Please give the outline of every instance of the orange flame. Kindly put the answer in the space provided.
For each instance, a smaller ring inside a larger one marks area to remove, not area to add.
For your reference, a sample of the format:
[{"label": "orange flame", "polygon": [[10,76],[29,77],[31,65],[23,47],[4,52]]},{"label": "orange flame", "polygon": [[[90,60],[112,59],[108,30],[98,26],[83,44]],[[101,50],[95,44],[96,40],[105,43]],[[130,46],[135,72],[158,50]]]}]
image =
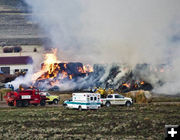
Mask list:
[{"label": "orange flame", "polygon": [[121,85],[128,87],[126,88],[130,88],[130,83],[128,84],[129,83],[125,83]]},{"label": "orange flame", "polygon": [[82,67],[78,67],[78,72],[83,73],[85,73],[83,68]]},{"label": "orange flame", "polygon": [[[53,49],[52,52],[51,52],[44,54],[44,61],[41,67],[41,70],[33,75],[32,80],[33,78],[34,83],[38,80],[51,79],[50,85],[52,85],[53,86],[58,84],[59,82],[60,78],[61,79],[69,78],[70,80],[74,77],[73,76],[72,74],[68,74],[67,67],[68,62],[63,64],[64,68],[61,69],[60,65],[59,64],[60,62],[57,57],[57,49]],[[79,67],[77,68],[78,72],[83,73],[88,75],[88,73],[93,72],[93,69],[89,64],[82,67]],[[59,80],[55,80],[55,79],[59,79]]]},{"label": "orange flame", "polygon": [[67,64],[65,62],[64,67],[65,68],[67,68]]},{"label": "orange flame", "polygon": [[93,67],[91,65],[87,64],[88,65],[84,65],[83,68],[85,73],[90,72],[88,73],[93,72]]},{"label": "orange flame", "polygon": [[69,75],[69,79],[72,79],[72,75]]},{"label": "orange flame", "polygon": [[141,81],[140,84],[143,85],[144,85],[144,81]]}]

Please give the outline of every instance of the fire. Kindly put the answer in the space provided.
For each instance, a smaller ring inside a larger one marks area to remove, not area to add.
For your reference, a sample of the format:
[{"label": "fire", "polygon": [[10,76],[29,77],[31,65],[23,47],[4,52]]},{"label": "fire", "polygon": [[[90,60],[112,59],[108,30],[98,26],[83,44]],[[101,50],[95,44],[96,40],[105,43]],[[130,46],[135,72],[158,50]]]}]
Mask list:
[{"label": "fire", "polygon": [[53,65],[59,63],[59,61],[57,57],[57,49],[52,49],[52,52],[48,53],[47,52],[44,56],[44,60],[45,58],[43,65],[42,70],[48,71],[49,73],[53,71],[55,70],[53,69],[55,69],[59,66],[55,65]]},{"label": "fire", "polygon": [[140,84],[143,85],[144,85],[144,81],[141,81]]},{"label": "fire", "polygon": [[72,79],[72,75],[69,75],[69,79]]},{"label": "fire", "polygon": [[82,67],[78,67],[78,71],[81,73],[88,73],[93,72],[93,67],[88,64],[86,65],[85,65]]},{"label": "fire", "polygon": [[68,73],[65,71],[63,71],[61,72],[62,76],[61,74],[60,79],[63,79],[68,77]]},{"label": "fire", "polygon": [[130,88],[130,83],[125,83],[123,84],[122,85],[128,88]]},{"label": "fire", "polygon": [[83,68],[85,73],[89,72],[93,72],[93,67],[91,65],[87,64],[88,65],[84,65]]},{"label": "fire", "polygon": [[67,64],[65,62],[64,67],[65,68],[67,68]]},{"label": "fire", "polygon": [[86,76],[90,73],[93,72],[93,67],[88,64],[86,65],[82,65],[82,63],[72,63],[62,62],[58,60],[57,55],[57,49],[53,49],[52,52],[51,52],[44,54],[44,61],[41,65],[41,70],[33,75],[33,78],[32,78],[34,82],[33,83],[39,82],[37,81],[47,80],[47,83],[49,80],[49,85],[54,86],[60,84],[60,81],[66,79],[66,80],[70,80],[78,76]]},{"label": "fire", "polygon": [[44,61],[42,65],[41,66],[41,70],[33,74],[32,79],[33,83],[36,82],[37,78],[39,80],[46,79],[51,77],[50,74],[51,76],[53,71],[53,76],[54,75],[55,76],[57,76],[57,72],[55,71],[54,73],[54,69],[55,70],[59,68],[57,65],[52,65],[57,63],[59,62],[57,56],[56,57],[57,53],[57,49],[52,49],[52,52],[44,54]]},{"label": "fire", "polygon": [[78,67],[78,71],[81,73],[85,73],[83,68],[82,67]]}]

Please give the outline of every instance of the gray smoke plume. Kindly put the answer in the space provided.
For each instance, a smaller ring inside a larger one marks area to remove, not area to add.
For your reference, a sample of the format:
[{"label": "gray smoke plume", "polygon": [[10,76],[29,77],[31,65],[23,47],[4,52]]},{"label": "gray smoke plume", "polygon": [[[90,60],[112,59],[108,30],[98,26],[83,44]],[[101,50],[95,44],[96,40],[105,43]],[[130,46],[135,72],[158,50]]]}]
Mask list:
[{"label": "gray smoke plume", "polygon": [[[46,31],[47,35],[52,41],[52,47],[60,49],[58,53],[60,60],[85,62],[92,63],[120,63],[126,64],[133,68],[138,64],[146,63],[155,66],[163,64],[171,68],[160,74],[155,74],[152,72],[148,74],[140,72],[144,79],[150,81],[154,86],[154,91],[160,93],[175,94],[180,92],[180,52],[180,0],[153,0],[149,1],[139,0],[134,1],[128,0],[88,0],[90,1],[81,0],[26,0],[27,4],[32,8],[33,15],[33,19],[40,24],[42,28]],[[156,84],[160,79],[164,84],[156,87]],[[122,77],[120,73],[115,79],[114,82],[118,82],[118,77]],[[101,80],[107,76],[108,70],[107,68],[107,73],[103,76]]]}]

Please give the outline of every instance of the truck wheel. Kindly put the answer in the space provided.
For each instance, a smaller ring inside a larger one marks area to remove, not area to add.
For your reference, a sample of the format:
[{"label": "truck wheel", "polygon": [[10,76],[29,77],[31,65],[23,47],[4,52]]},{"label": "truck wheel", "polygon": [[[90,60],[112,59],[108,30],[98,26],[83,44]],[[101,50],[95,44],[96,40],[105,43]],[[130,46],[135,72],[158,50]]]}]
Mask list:
[{"label": "truck wheel", "polygon": [[14,106],[13,102],[9,102],[8,105],[9,106]]},{"label": "truck wheel", "polygon": [[106,107],[110,107],[111,106],[110,102],[106,102],[105,106],[106,104]]},{"label": "truck wheel", "polygon": [[45,106],[46,105],[46,101],[45,100],[41,100],[40,103],[41,106]]},{"label": "truck wheel", "polygon": [[66,109],[67,105],[67,104],[63,104],[63,105]]},{"label": "truck wheel", "polygon": [[80,105],[78,108],[79,111],[82,111],[82,107]]},{"label": "truck wheel", "polygon": [[56,99],[54,99],[53,102],[54,104],[58,104],[59,101]]},{"label": "truck wheel", "polygon": [[16,107],[22,107],[22,101],[16,101]]},{"label": "truck wheel", "polygon": [[26,107],[29,105],[29,102],[26,100],[24,100],[22,104],[25,108]]},{"label": "truck wheel", "polygon": [[131,106],[131,102],[129,101],[127,101],[126,104],[127,107]]}]

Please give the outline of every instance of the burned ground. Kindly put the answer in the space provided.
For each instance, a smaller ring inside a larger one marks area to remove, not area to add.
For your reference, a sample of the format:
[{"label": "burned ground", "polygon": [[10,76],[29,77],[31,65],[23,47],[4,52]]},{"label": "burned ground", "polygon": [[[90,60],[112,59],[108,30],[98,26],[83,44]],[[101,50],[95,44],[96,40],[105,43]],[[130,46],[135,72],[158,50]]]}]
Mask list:
[{"label": "burned ground", "polygon": [[108,139],[136,139],[163,139],[164,135],[164,128],[165,124],[180,124],[180,109],[179,111],[180,104],[155,104],[136,104],[129,108],[122,106],[116,106],[108,108],[104,107],[99,110],[79,111],[75,110],[65,109],[61,106],[53,107],[41,107],[19,108],[0,108],[0,138],[12,138],[33,139],[48,138],[81,139],[101,139],[99,138]]}]

